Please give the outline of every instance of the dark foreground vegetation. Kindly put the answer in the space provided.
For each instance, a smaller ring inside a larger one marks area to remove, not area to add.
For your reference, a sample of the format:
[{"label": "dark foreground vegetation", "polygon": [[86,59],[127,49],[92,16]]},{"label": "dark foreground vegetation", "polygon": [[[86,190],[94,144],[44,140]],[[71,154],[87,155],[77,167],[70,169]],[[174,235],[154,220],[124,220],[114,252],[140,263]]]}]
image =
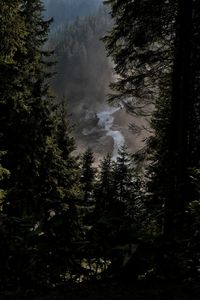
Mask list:
[{"label": "dark foreground vegetation", "polygon": [[116,162],[108,155],[103,159],[99,167],[95,168],[92,150],[88,148],[82,156],[75,156],[73,152],[75,148],[67,118],[65,103],[58,104],[48,89],[51,76],[51,53],[43,50],[50,21],[43,21],[41,0],[0,0],[0,155],[1,162],[0,167],[0,288],[2,297],[40,299],[199,299],[200,259],[200,122],[200,50],[200,2],[192,0],[139,0],[105,0],[110,5],[114,27],[105,38],[106,47],[114,62],[118,80],[112,84],[113,92],[109,101],[125,106],[131,114],[149,114],[154,109],[151,118],[152,135],[147,142],[145,149],[135,154],[129,154],[125,146],[120,150]]},{"label": "dark foreground vegetation", "polygon": [[[51,290],[51,289],[44,291],[38,291],[34,293],[20,293],[14,295],[14,299],[19,300],[25,299],[36,300],[81,300],[85,299],[90,300],[96,299],[97,300],[119,300],[123,299],[130,300],[191,300],[189,299],[198,300],[199,296],[200,289],[198,285],[191,285],[163,284],[159,284],[157,283],[149,285],[139,284],[133,287],[118,281],[113,282],[109,280],[107,283],[103,282],[94,282],[90,283],[82,284],[78,286],[74,285],[70,287],[70,286],[61,287]],[[1,294],[1,300],[13,300],[13,293],[6,292],[8,293]]]}]

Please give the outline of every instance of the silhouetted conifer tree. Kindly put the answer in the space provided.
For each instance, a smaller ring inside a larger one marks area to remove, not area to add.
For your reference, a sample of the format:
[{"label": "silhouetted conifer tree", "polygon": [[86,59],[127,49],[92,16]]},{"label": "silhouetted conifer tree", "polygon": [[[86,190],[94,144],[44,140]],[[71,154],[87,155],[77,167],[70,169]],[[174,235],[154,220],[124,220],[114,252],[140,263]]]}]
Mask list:
[{"label": "silhouetted conifer tree", "polygon": [[8,237],[9,245],[4,239],[3,244],[6,248],[3,267],[5,271],[1,276],[1,283],[13,287],[23,286],[27,288],[38,285],[53,285],[65,280],[72,270],[72,245],[78,231],[78,223],[76,219],[76,198],[77,188],[74,188],[77,176],[77,166],[70,153],[74,150],[74,144],[67,121],[64,116],[64,109],[59,110],[48,90],[48,82],[49,72],[47,68],[51,63],[45,62],[49,54],[41,49],[47,37],[49,22],[44,21],[42,15],[42,4],[40,0],[30,1],[16,1],[12,3],[1,3],[1,36],[2,46],[0,50],[0,72],[1,84],[0,88],[1,102],[1,115],[0,119],[1,133],[1,173],[9,172],[10,176],[2,179],[3,185],[2,219],[4,231],[4,238]]}]

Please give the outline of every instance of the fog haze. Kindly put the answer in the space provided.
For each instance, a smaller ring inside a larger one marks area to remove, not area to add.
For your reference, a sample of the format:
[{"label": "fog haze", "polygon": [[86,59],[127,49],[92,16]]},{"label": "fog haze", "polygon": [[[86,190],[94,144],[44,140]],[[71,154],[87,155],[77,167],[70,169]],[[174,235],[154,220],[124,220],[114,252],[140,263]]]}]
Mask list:
[{"label": "fog haze", "polygon": [[45,9],[46,9],[45,13],[45,17],[49,18],[52,17],[54,18],[54,25],[52,26],[57,26],[65,24],[66,22],[70,22],[74,21],[77,17],[83,18],[93,13],[99,6],[102,2],[102,0],[44,0]]},{"label": "fog haze", "polygon": [[[82,152],[89,146],[95,153],[95,155],[98,159],[110,152],[115,158],[117,150],[124,142],[134,152],[138,150],[142,145],[145,134],[139,131],[134,134],[129,130],[129,126],[132,121],[143,126],[143,120],[128,116],[124,110],[115,108],[113,113],[107,102],[107,96],[110,92],[109,87],[110,82],[114,80],[113,71],[113,65],[111,59],[107,57],[105,47],[101,39],[112,26],[111,18],[106,7],[102,5],[102,0],[45,0],[46,12],[46,17],[54,17],[54,22],[50,34],[48,45],[50,48],[55,50],[55,59],[57,63],[55,71],[56,75],[52,83],[52,87],[59,101],[64,98],[67,103],[72,125],[74,125],[74,135],[76,140],[78,152]],[[102,124],[104,119],[104,127]]]}]

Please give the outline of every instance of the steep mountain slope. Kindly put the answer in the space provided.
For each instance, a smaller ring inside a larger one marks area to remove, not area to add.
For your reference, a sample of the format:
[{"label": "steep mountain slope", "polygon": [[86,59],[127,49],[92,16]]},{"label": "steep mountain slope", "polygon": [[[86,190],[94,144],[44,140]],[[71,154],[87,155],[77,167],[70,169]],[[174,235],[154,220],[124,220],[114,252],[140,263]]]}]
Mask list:
[{"label": "steep mountain slope", "polygon": [[[111,61],[107,56],[104,45],[101,39],[112,26],[110,17],[104,5],[100,7],[87,17],[76,19],[72,22],[68,22],[64,25],[56,28],[51,32],[48,47],[55,50],[55,59],[57,63],[55,71],[56,75],[52,85],[53,89],[59,100],[65,99],[67,101],[69,113],[71,117],[71,123],[74,124],[74,131],[78,149],[79,152],[90,146],[93,150],[98,158],[109,152],[116,156],[117,151],[125,142],[134,152],[140,146],[142,137],[140,131],[136,132],[134,138],[128,127],[133,119],[125,113],[123,109],[115,108],[110,108],[107,102],[107,95],[109,92],[109,83],[114,80],[113,73],[113,66]],[[66,3],[73,8],[77,7],[76,13],[80,12],[79,9],[85,0],[77,0],[73,2],[68,0]],[[90,8],[92,3],[97,7],[97,1],[87,1]],[[63,10],[63,13],[67,19],[67,15],[74,12]],[[142,124],[143,120],[136,120],[136,122]]]}]

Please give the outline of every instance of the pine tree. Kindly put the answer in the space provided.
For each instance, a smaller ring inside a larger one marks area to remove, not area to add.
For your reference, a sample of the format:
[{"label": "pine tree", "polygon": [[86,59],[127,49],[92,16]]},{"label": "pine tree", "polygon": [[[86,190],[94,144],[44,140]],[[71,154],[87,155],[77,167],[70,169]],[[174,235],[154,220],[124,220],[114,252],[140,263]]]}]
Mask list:
[{"label": "pine tree", "polygon": [[94,161],[93,153],[90,148],[88,148],[83,155],[82,160],[81,180],[82,189],[83,193],[83,205],[87,205],[90,200],[92,200],[92,197],[94,185],[95,173],[94,169],[92,165]]},{"label": "pine tree", "polygon": [[124,204],[125,207],[127,207],[128,203],[135,200],[133,200],[134,190],[134,177],[133,162],[131,158],[129,152],[128,154],[127,149],[125,146],[119,151],[118,156],[114,167],[113,174],[113,183],[115,191],[115,198],[117,202]]},{"label": "pine tree", "polygon": [[[77,195],[75,185],[77,178],[77,166],[71,154],[74,148],[74,143],[65,117],[63,108],[59,110],[48,90],[47,80],[49,75],[47,68],[49,64],[44,61],[48,54],[41,49],[46,39],[49,22],[43,21],[41,1],[37,1],[16,1],[12,4],[1,6],[5,13],[1,14],[3,45],[9,48],[1,47],[1,66],[0,71],[1,85],[0,89],[1,97],[1,140],[2,166],[1,170],[8,170],[11,175],[7,178],[3,178],[4,199],[2,204],[3,224],[6,228],[5,232],[9,237],[9,246],[5,240],[1,242],[7,249],[4,264],[6,272],[2,281],[6,285],[12,283],[17,277],[16,286],[22,285],[28,288],[39,284],[52,285],[63,281],[72,268],[71,258],[72,254],[72,244],[78,231],[75,203]],[[11,33],[12,21],[16,24],[16,30]]]},{"label": "pine tree", "polygon": [[111,6],[111,16],[115,24],[110,32],[104,39],[108,53],[114,61],[115,65],[115,70],[119,77],[111,86],[114,92],[109,97],[111,102],[119,102],[123,104],[130,113],[137,115],[149,114],[149,104],[154,103],[156,94],[158,91],[158,84],[160,76],[166,71],[165,66],[170,69],[171,60],[170,58],[171,48],[174,39],[173,36],[174,22],[177,6],[171,1],[157,1],[159,0],[141,1],[109,0],[104,2]]},{"label": "pine tree", "polygon": [[[115,69],[120,76],[117,82],[112,85],[115,93],[110,99],[123,101],[130,112],[135,113],[143,104],[141,98],[152,100],[153,95],[156,106],[153,122],[153,127],[155,131],[155,137],[151,141],[154,148],[153,160],[150,168],[151,184],[153,184],[153,192],[158,204],[163,211],[163,216],[161,224],[161,231],[164,235],[165,242],[169,243],[170,247],[174,246],[174,251],[178,257],[180,245],[175,245],[175,241],[183,242],[187,235],[188,225],[186,213],[186,208],[190,202],[195,199],[195,189],[191,181],[190,170],[200,163],[195,153],[198,147],[198,135],[194,125],[198,123],[198,119],[196,107],[198,107],[197,86],[196,60],[198,56],[196,50],[199,44],[196,30],[199,26],[198,5],[195,1],[127,1],[113,0],[105,1],[111,5],[113,17],[116,25],[112,31],[106,38],[108,50],[113,57],[116,64]],[[166,275],[178,273],[176,259],[171,249],[166,256],[170,256],[171,262]],[[151,89],[153,83],[155,88]]]},{"label": "pine tree", "polygon": [[99,218],[103,216],[107,213],[108,213],[111,207],[114,192],[113,189],[113,165],[112,161],[111,156],[109,153],[101,162],[99,167],[100,169],[98,179],[95,188],[95,203],[96,201],[95,208],[95,212],[96,218]]},{"label": "pine tree", "polygon": [[[41,137],[41,131],[40,124],[44,130],[49,130],[52,122],[51,118],[45,119],[51,109],[45,99],[41,100],[44,94],[45,89],[43,83],[45,75],[41,46],[44,40],[43,38],[49,22],[43,22],[40,13],[41,7],[39,1],[38,3],[27,1],[24,8],[23,1],[15,3],[18,9],[17,16],[20,24],[23,24],[21,37],[16,31],[16,40],[19,38],[23,46],[15,51],[12,64],[7,64],[7,68],[13,66],[12,74],[5,74],[4,68],[1,73],[4,78],[2,81],[2,95],[1,99],[4,100],[1,120],[2,136],[3,137],[2,144],[5,148],[6,154],[3,158],[3,163],[6,168],[10,170],[11,175],[9,179],[9,184],[12,188],[12,192],[9,195],[10,199],[6,204],[12,203],[12,210],[15,210],[15,202],[19,201],[16,199],[11,200],[12,196],[21,198],[21,209],[18,202],[17,206],[25,215],[27,207],[23,204],[23,199],[30,196],[31,185],[35,185],[35,177],[37,170],[34,169],[34,161],[36,161],[36,148],[42,147],[43,140],[38,138]],[[35,6],[35,12],[30,10],[28,17],[27,7],[32,4],[33,9]],[[31,18],[31,13],[37,16]],[[7,13],[4,16],[7,23]],[[11,24],[5,28],[11,28]],[[29,172],[30,178],[26,177]],[[16,29],[18,24],[16,20]]]}]

